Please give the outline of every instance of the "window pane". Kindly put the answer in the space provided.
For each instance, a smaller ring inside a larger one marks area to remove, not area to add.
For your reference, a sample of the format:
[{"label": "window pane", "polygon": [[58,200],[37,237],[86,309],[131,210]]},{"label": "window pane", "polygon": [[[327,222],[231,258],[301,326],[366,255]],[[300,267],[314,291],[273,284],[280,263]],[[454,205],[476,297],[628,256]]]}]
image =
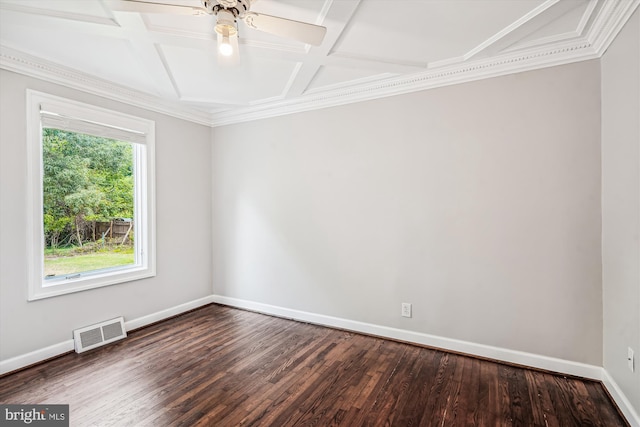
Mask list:
[{"label": "window pane", "polygon": [[56,280],[80,274],[136,265],[134,230],[135,206],[134,181],[135,153],[134,144],[86,134],[51,128],[42,128],[43,188],[44,266],[44,278],[53,285]]},{"label": "window pane", "polygon": [[58,296],[91,289],[155,277],[155,125],[154,121],[27,89],[28,113],[27,117],[28,191],[27,245],[30,261],[27,284],[29,301]]}]

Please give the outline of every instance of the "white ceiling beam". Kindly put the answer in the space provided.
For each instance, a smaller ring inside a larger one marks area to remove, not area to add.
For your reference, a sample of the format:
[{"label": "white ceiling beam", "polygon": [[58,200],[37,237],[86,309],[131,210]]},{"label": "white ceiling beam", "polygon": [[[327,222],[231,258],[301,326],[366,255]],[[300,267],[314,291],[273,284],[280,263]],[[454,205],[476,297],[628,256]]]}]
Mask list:
[{"label": "white ceiling beam", "polygon": [[179,99],[181,95],[159,46],[155,42],[154,38],[148,35],[144,21],[141,15],[132,13],[123,13],[117,17],[118,21],[124,32],[129,35],[128,42],[145,74],[148,78],[154,81],[154,87],[158,90],[158,94],[162,97],[167,97],[171,99]]},{"label": "white ceiling beam", "polygon": [[84,20],[85,15],[80,15],[82,18],[78,20],[67,17],[63,18],[57,14],[53,20],[51,16],[43,14],[31,14],[22,9],[10,8],[5,8],[6,4],[0,2],[0,22],[7,24],[24,26],[28,28],[33,27],[55,31],[60,31],[60,23],[57,19],[64,20],[64,31],[82,34],[86,34],[120,38],[122,34],[122,30],[116,22],[106,18],[98,25],[90,20]]},{"label": "white ceiling beam", "polygon": [[490,56],[498,53],[506,49],[528,35],[575,8],[580,6],[580,3],[568,1],[554,0],[547,0],[542,4],[535,8],[482,43],[464,55],[465,62],[480,56]]},{"label": "white ceiling beam", "polygon": [[117,23],[107,10],[105,16],[101,16],[85,14],[75,12],[63,11],[33,7],[33,3],[27,3],[25,2],[21,4],[6,2],[0,2],[0,9],[7,11],[17,12],[27,14],[30,16],[40,16],[48,18],[56,18],[93,24],[117,26]]},{"label": "white ceiling beam", "polygon": [[302,66],[296,69],[286,89],[283,94],[284,99],[298,96],[304,93],[308,88],[321,67],[326,64],[326,60],[329,54],[333,49],[359,6],[361,0],[341,0],[339,1],[327,0],[322,10],[321,14],[325,15],[320,24],[327,27],[327,32],[325,38],[319,47],[308,47],[309,54],[306,59],[302,62]]}]

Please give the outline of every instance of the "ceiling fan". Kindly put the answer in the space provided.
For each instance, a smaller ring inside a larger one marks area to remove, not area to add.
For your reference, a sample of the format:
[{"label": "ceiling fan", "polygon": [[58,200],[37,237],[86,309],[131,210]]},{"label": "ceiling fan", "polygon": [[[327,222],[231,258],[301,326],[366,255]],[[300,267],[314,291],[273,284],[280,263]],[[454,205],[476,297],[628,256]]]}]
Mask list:
[{"label": "ceiling fan", "polygon": [[174,14],[202,16],[211,15],[216,16],[215,31],[217,35],[219,56],[237,59],[238,55],[238,34],[237,19],[241,20],[250,28],[313,45],[320,45],[326,33],[325,27],[275,16],[252,12],[250,7],[256,0],[201,0],[201,6],[169,4],[142,0],[107,0],[106,2],[112,10],[129,12]]}]

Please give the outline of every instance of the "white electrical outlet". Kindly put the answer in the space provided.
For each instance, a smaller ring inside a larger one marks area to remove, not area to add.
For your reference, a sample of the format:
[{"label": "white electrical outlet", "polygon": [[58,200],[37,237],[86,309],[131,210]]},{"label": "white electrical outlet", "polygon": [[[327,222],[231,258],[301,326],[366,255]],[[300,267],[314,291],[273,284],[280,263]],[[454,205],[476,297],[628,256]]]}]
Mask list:
[{"label": "white electrical outlet", "polygon": [[634,352],[632,348],[628,347],[628,366],[632,373],[633,371],[634,373]]},{"label": "white electrical outlet", "polygon": [[412,305],[409,303],[402,303],[401,314],[404,317],[412,317]]}]

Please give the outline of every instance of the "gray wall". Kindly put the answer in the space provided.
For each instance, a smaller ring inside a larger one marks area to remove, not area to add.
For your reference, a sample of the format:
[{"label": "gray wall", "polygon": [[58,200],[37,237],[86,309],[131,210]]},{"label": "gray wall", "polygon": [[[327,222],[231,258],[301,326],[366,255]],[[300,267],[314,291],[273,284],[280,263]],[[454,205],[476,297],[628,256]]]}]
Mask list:
[{"label": "gray wall", "polygon": [[[601,219],[600,200],[600,62],[590,61],[305,113],[222,127],[213,129],[213,288],[215,294],[560,358],[597,365],[602,363]],[[410,319],[400,318],[400,302],[412,302],[415,315]]]},{"label": "gray wall", "polygon": [[[73,329],[122,315],[131,320],[191,301],[211,294],[211,224],[210,128],[118,103],[3,70],[0,74],[0,358],[4,360],[71,339]],[[26,88],[33,89],[135,115],[156,121],[157,254],[157,277],[27,303],[27,275],[28,265],[26,241],[26,123]]]},{"label": "gray wall", "polygon": [[[640,413],[640,248],[639,244],[640,224],[640,12],[636,11],[602,58],[602,243],[604,318],[604,367],[635,407],[636,412]],[[635,351],[636,370],[633,374],[627,367],[627,347],[632,347]]]}]

